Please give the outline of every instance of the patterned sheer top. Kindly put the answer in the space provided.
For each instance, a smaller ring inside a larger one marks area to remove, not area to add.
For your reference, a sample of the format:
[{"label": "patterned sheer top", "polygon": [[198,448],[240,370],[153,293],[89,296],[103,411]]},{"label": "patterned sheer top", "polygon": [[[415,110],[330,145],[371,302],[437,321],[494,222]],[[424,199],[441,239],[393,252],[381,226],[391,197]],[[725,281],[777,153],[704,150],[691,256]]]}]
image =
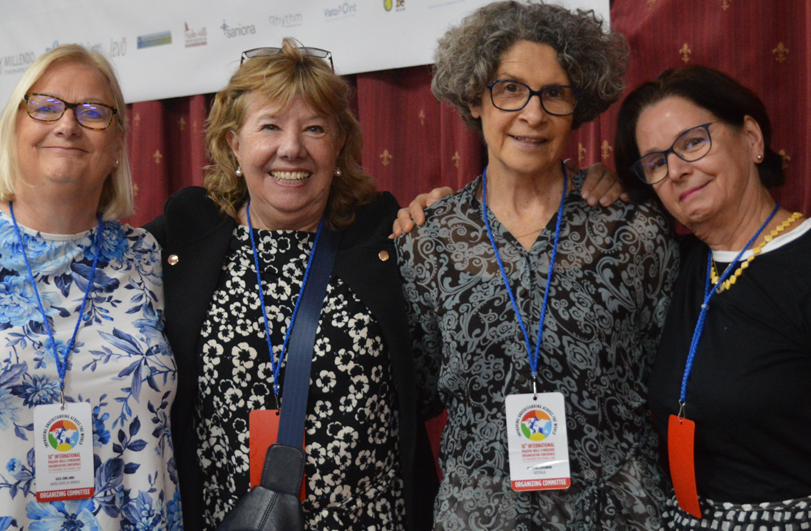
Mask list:
[{"label": "patterned sheer top", "polygon": [[427,415],[448,408],[448,423],[441,442],[442,485],[435,507],[436,529],[528,530],[533,529],[657,529],[667,487],[658,465],[657,440],[646,413],[647,377],[661,331],[678,263],[678,252],[665,217],[651,205],[634,206],[618,202],[608,207],[589,208],[578,194],[584,175],[578,174],[566,199],[552,284],[547,283],[557,215],[552,218],[528,251],[488,212],[496,244],[534,349],[544,292],[550,290],[539,365],[539,392],[561,392],[565,398],[572,486],[564,491],[513,492],[510,481],[504,404],[506,395],[532,392],[527,348],[485,229],[481,203],[477,196],[481,179],[429,208],[427,225],[397,241],[415,345],[418,383]]}]

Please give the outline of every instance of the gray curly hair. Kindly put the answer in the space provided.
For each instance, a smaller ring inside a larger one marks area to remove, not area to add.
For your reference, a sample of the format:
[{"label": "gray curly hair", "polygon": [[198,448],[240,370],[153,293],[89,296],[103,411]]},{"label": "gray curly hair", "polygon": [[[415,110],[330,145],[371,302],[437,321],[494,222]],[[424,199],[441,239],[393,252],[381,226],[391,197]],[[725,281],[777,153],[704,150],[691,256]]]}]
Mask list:
[{"label": "gray curly hair", "polygon": [[562,7],[539,2],[521,3],[513,1],[491,3],[468,15],[459,26],[450,29],[439,41],[434,56],[435,63],[432,90],[438,99],[456,107],[469,126],[481,132],[481,121],[472,117],[468,106],[479,106],[487,84],[493,82],[503,54],[519,41],[525,40],[549,45],[556,51],[559,64],[566,71],[571,83],[582,95],[573,115],[573,129],[595,118],[620,97],[623,89],[623,79],[628,61],[628,48],[625,38],[618,32],[603,32],[603,22],[591,11],[570,11]]}]

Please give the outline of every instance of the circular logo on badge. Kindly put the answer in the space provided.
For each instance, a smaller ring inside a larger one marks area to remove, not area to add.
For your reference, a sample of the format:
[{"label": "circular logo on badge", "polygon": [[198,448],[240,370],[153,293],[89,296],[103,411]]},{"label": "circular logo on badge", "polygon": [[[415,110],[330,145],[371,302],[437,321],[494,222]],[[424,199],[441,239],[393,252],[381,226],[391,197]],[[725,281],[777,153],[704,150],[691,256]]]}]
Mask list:
[{"label": "circular logo on badge", "polygon": [[523,415],[520,421],[520,429],[522,434],[531,441],[544,441],[552,432],[554,427],[554,423],[550,416],[544,411],[540,409],[532,409]]},{"label": "circular logo on badge", "polygon": [[58,451],[65,452],[73,449],[79,443],[80,437],[80,429],[72,420],[62,419],[55,421],[48,431],[48,440],[51,446]]}]

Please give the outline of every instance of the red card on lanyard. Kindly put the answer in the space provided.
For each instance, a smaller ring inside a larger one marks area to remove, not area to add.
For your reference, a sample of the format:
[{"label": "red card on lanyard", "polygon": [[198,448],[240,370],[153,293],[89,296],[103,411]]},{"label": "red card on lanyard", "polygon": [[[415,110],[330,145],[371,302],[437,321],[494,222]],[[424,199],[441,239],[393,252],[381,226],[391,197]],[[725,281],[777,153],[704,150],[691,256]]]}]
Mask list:
[{"label": "red card on lanyard", "polygon": [[671,475],[677,500],[681,509],[699,519],[702,517],[699,505],[695,475],[694,452],[695,425],[693,421],[672,414],[669,419],[668,432],[668,450]]},{"label": "red card on lanyard", "polygon": [[[277,441],[278,435],[280,415],[279,410],[255,410],[250,412],[249,419],[249,447],[250,481],[251,488],[260,484],[268,448]],[[302,503],[305,499],[305,480],[303,476],[300,495]]]}]

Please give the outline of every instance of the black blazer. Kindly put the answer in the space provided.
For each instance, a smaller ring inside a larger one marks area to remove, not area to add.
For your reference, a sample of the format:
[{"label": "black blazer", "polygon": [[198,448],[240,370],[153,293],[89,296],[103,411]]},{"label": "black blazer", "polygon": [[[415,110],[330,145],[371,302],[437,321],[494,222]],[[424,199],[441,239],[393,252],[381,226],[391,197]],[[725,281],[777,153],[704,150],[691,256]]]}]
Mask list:
[{"label": "black blazer", "polygon": [[[197,462],[197,438],[192,425],[198,387],[198,353],[200,332],[214,292],[236,223],[233,219],[222,214],[216,204],[207,197],[204,188],[191,187],[178,192],[167,201],[163,214],[145,226],[161,244],[165,299],[165,331],[174,353],[178,370],[178,389],[171,415],[174,450],[180,486],[185,530],[196,531],[203,528],[202,473]],[[394,245],[387,237],[398,208],[396,200],[388,193],[380,193],[372,203],[356,209],[356,221],[342,232],[332,274],[341,278],[370,310],[380,325],[391,356],[391,368],[399,404],[399,445],[409,528],[430,530],[433,499],[439,486],[423,423],[417,421],[415,380],[411,344]]]}]

